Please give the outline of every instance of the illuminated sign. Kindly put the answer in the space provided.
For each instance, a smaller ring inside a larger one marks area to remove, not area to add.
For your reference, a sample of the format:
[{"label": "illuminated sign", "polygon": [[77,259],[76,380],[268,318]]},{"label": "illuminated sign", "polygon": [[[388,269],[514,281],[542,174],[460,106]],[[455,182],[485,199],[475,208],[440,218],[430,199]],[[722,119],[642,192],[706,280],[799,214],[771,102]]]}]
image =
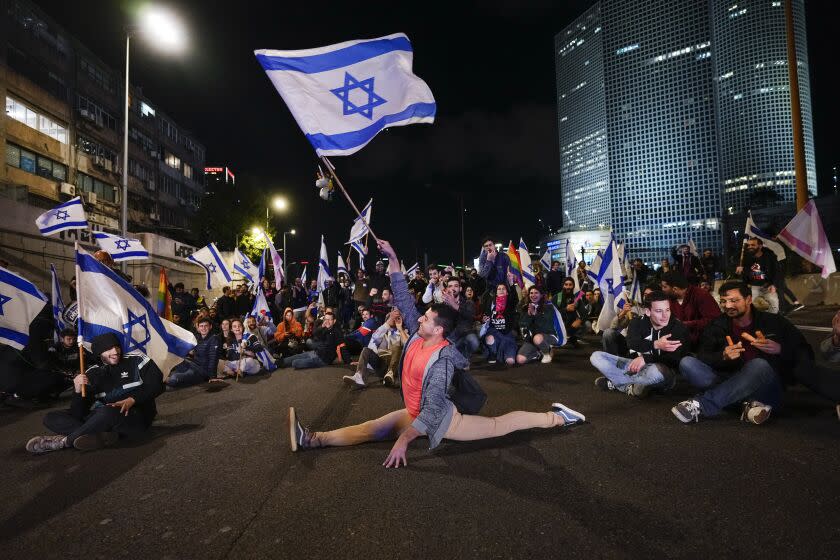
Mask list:
[{"label": "illuminated sign", "polygon": [[204,170],[205,174],[215,175],[223,173],[225,178],[225,183],[235,184],[235,177],[232,171],[227,167],[205,167]]},{"label": "illuminated sign", "polygon": [[204,170],[205,173],[222,173],[225,169],[221,167],[205,167]]}]

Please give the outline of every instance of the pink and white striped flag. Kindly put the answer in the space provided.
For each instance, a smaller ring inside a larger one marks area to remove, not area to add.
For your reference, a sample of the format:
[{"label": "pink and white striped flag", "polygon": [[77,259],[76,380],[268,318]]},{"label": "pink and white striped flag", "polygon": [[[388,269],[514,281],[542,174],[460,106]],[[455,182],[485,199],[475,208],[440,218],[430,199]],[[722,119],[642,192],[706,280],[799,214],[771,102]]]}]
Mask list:
[{"label": "pink and white striped flag", "polygon": [[813,200],[809,201],[780,232],[778,238],[791,248],[795,252],[804,258],[822,268],[821,276],[825,278],[837,270],[830,246],[820,219],[817,208]]}]

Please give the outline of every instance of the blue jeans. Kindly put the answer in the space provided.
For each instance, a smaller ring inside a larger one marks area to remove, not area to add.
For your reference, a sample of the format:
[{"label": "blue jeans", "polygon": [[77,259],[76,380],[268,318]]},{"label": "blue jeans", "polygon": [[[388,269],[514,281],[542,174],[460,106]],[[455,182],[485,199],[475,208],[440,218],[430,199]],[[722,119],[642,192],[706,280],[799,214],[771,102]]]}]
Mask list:
[{"label": "blue jeans", "polygon": [[671,368],[663,364],[646,364],[635,374],[629,373],[629,366],[632,359],[618,356],[599,351],[594,351],[590,358],[592,365],[603,375],[612,382],[617,389],[625,392],[628,385],[632,384],[657,388],[667,387],[676,375]]},{"label": "blue jeans", "polygon": [[184,387],[201,383],[208,381],[210,377],[203,372],[192,362],[186,360],[172,369],[166,383],[170,387]]},{"label": "blue jeans", "polygon": [[[498,331],[494,328],[490,326],[485,335],[484,340],[488,350],[490,359],[494,358],[499,361],[505,362],[509,359],[514,361],[517,350],[516,342],[512,334],[504,334]],[[489,344],[486,339],[491,336],[494,338],[493,344]]]},{"label": "blue jeans", "polygon": [[314,351],[308,351],[303,353],[283,358],[282,367],[292,367],[295,369],[303,369],[323,367],[327,365]]},{"label": "blue jeans", "polygon": [[607,328],[602,332],[602,347],[604,352],[617,356],[627,356],[629,352],[627,346],[626,339],[618,329]]},{"label": "blue jeans", "polygon": [[721,381],[721,377],[708,365],[696,358],[689,356],[680,361],[679,368],[682,375],[695,387],[707,390],[694,398],[699,402],[703,416],[716,416],[725,406],[749,400],[756,400],[776,408],[781,403],[782,385],[779,377],[767,361],[762,358],[755,358],[746,363],[742,368],[729,377]]},{"label": "blue jeans", "polygon": [[469,360],[472,355],[478,348],[480,344],[477,334],[473,332],[469,332],[456,341],[455,344],[456,349]]}]

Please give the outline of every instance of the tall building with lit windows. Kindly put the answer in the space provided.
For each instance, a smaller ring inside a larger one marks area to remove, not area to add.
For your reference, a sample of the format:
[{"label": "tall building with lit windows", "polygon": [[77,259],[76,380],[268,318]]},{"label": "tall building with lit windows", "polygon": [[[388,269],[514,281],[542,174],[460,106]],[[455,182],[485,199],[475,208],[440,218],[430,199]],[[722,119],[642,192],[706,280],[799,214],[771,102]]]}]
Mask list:
[{"label": "tall building with lit windows", "polygon": [[[725,218],[751,205],[794,200],[795,195],[783,4],[774,0],[674,2],[670,0],[601,0],[555,37],[562,201],[565,228],[576,230],[612,228],[619,239],[626,239],[631,254],[652,263],[668,255],[672,247],[692,239],[698,247],[722,250]],[[809,187],[816,193],[803,1],[794,0],[800,89],[808,164]]]}]

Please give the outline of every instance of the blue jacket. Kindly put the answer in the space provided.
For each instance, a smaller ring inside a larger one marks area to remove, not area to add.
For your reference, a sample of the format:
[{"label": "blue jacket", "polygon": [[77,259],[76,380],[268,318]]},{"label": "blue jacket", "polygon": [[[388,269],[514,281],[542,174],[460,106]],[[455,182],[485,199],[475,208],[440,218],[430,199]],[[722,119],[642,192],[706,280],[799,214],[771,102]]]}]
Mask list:
[{"label": "blue jacket", "polygon": [[492,262],[488,260],[486,251],[482,250],[479,259],[479,275],[487,280],[487,290],[491,292],[500,284],[508,285],[507,273],[510,267],[510,260],[507,254],[502,252],[497,252],[497,255]]}]

